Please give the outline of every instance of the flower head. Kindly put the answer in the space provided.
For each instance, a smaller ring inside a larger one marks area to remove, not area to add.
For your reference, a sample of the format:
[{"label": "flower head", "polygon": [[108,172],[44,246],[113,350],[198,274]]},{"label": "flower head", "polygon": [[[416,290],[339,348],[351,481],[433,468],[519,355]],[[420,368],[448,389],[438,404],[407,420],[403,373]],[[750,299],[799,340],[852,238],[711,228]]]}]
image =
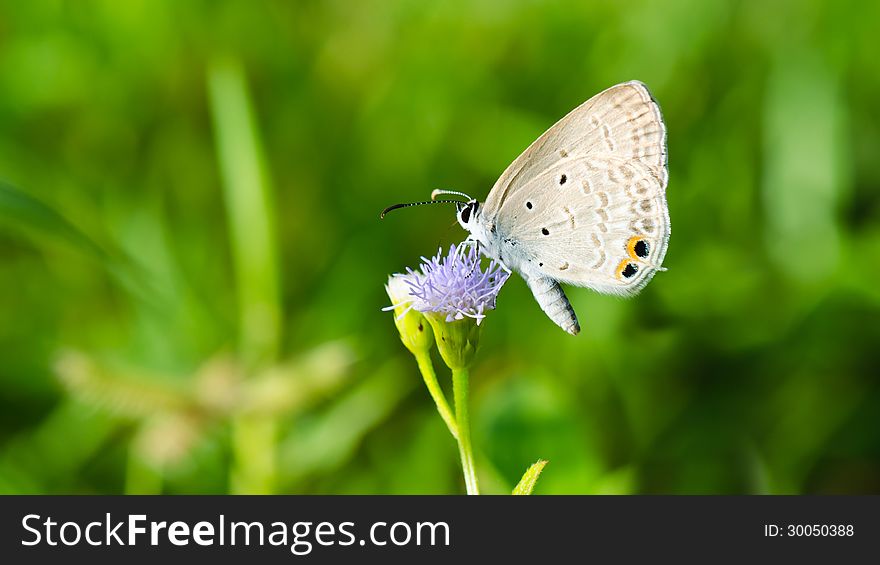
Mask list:
[{"label": "flower head", "polygon": [[[451,246],[447,255],[443,256],[442,249],[431,259],[424,258],[419,270],[407,269],[407,273],[392,275],[386,288],[394,304],[385,310],[394,309],[396,316],[395,322],[407,347],[412,351],[406,335],[417,335],[412,330],[413,322],[406,324],[400,323],[412,316],[427,320],[433,331],[433,338],[443,359],[450,368],[457,369],[469,366],[475,354],[479,339],[479,325],[488,310],[494,309],[497,294],[510,275],[496,262],[492,260],[485,271],[481,268],[479,254],[475,246],[467,244]],[[408,332],[404,326],[410,327]]]},{"label": "flower head", "polygon": [[450,246],[449,253],[444,257],[440,248],[437,255],[429,259],[422,257],[423,262],[418,272],[407,268],[407,275],[401,275],[410,289],[411,307],[419,312],[444,314],[447,323],[467,317],[474,319],[478,325],[484,317],[487,310],[495,309],[496,296],[510,275],[493,259],[485,270],[481,269],[479,252],[474,245]]}]

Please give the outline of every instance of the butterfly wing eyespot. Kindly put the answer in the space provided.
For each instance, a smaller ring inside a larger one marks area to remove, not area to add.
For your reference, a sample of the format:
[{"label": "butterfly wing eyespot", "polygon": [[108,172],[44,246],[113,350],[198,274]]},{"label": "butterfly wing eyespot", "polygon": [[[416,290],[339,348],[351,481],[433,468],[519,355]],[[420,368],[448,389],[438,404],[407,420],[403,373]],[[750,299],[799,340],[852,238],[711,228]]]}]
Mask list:
[{"label": "butterfly wing eyespot", "polygon": [[639,268],[637,264],[628,259],[625,259],[620,262],[615,272],[616,276],[619,280],[627,280],[631,279],[639,272]]},{"label": "butterfly wing eyespot", "polygon": [[636,261],[644,260],[650,255],[651,245],[649,241],[643,236],[638,234],[631,237],[626,244],[626,248],[627,252],[632,259]]}]

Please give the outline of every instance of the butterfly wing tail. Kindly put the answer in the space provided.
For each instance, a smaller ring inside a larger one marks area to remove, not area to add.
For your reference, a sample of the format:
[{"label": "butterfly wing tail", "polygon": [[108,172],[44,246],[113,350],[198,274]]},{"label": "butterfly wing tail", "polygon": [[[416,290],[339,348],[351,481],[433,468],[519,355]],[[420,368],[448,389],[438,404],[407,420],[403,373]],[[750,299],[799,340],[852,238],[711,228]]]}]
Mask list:
[{"label": "butterfly wing tail", "polygon": [[528,285],[541,308],[553,322],[571,335],[577,335],[581,330],[575,313],[570,303],[558,282],[546,277],[535,276],[526,278]]}]

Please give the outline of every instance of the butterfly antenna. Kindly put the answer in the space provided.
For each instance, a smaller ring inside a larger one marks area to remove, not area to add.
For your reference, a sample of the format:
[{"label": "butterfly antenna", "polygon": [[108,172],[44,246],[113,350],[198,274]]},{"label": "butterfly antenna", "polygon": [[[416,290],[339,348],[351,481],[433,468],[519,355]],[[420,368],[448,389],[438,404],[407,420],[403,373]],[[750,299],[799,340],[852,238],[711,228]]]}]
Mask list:
[{"label": "butterfly antenna", "polygon": [[453,195],[460,196],[465,198],[469,201],[474,200],[472,197],[462,192],[456,191],[447,190],[439,189],[434,189],[431,194],[431,199],[435,200],[437,196],[444,195]]},{"label": "butterfly antenna", "polygon": [[433,200],[427,201],[408,203],[402,203],[393,205],[386,208],[382,211],[380,215],[380,219],[384,218],[386,214],[392,211],[397,209],[415,206],[434,204],[447,203],[464,204],[457,200],[435,200],[431,199]]}]

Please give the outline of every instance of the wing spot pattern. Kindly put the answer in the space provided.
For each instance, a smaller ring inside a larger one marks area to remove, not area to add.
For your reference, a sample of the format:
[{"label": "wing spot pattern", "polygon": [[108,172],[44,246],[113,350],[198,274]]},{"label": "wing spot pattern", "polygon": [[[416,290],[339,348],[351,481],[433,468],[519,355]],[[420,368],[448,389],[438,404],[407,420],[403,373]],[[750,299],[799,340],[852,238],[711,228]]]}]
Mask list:
[{"label": "wing spot pattern", "polygon": [[662,175],[658,174],[657,170],[652,169],[648,172],[654,180],[659,184],[662,186],[664,184],[664,180]]},{"label": "wing spot pattern", "polygon": [[607,212],[603,209],[597,209],[596,214],[601,218],[601,222],[598,226],[600,231],[601,231],[605,234],[608,230],[607,226],[605,225],[609,218]]},{"label": "wing spot pattern", "polygon": [[624,278],[629,279],[636,275],[638,271],[638,266],[633,263],[624,263],[626,264],[621,266],[623,267],[618,269],[618,276],[622,276]]},{"label": "wing spot pattern", "polygon": [[599,256],[596,262],[590,268],[597,269],[605,263],[606,255],[601,241],[599,237],[596,233],[591,233],[591,239],[596,248]]},{"label": "wing spot pattern", "polygon": [[605,142],[608,147],[609,151],[614,152],[615,150],[615,146],[614,142],[611,137],[612,133],[611,128],[606,124],[602,124],[603,137]]},{"label": "wing spot pattern", "polygon": [[562,271],[566,270],[569,268],[569,264],[568,262],[564,262],[562,266],[559,267],[559,270]]},{"label": "wing spot pattern", "polygon": [[568,217],[570,225],[572,229],[575,229],[575,217],[568,207],[564,207],[563,209],[566,214]]},{"label": "wing spot pattern", "polygon": [[643,218],[641,219],[632,220],[629,225],[631,231],[635,233],[642,233],[653,234],[655,231],[655,225],[653,219],[649,218]]},{"label": "wing spot pattern", "polygon": [[607,179],[612,183],[616,184],[621,182],[621,177],[617,174],[620,172],[616,169],[608,169],[606,172]]},{"label": "wing spot pattern", "polygon": [[653,110],[649,108],[651,107],[646,107],[644,111],[640,114],[636,116],[633,117],[632,121],[637,121],[644,117],[646,115],[650,113],[653,113]]}]

